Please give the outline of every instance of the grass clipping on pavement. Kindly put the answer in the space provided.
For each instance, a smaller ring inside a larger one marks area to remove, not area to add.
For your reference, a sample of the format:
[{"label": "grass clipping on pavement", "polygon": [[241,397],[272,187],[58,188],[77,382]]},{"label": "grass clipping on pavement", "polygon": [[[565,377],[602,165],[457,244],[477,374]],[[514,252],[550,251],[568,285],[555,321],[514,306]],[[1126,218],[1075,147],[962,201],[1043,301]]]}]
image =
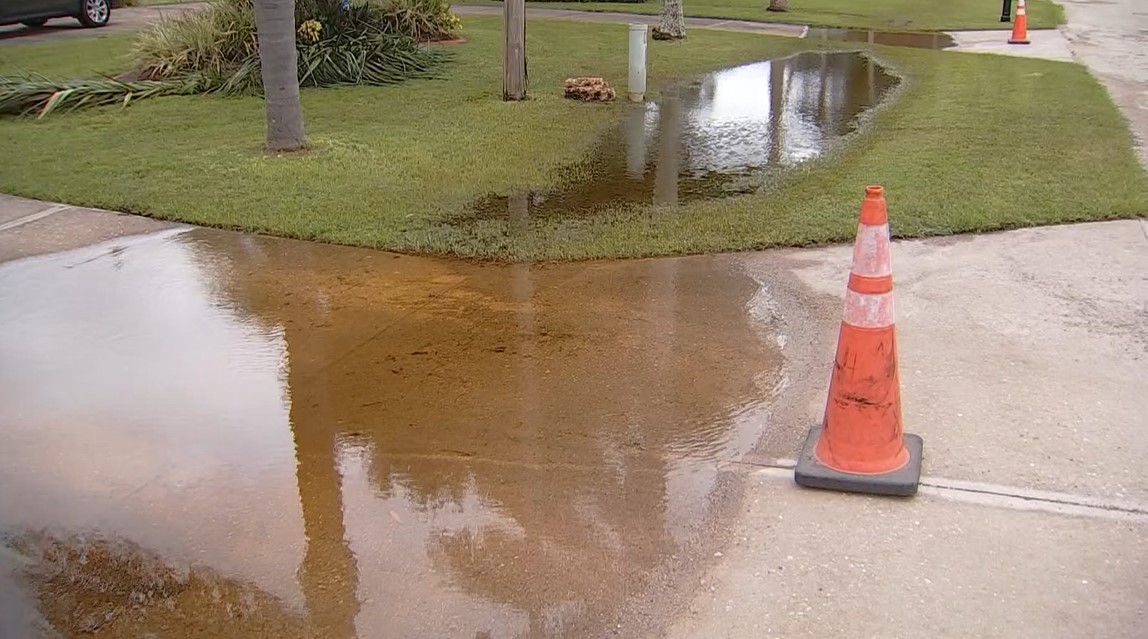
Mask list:
[{"label": "grass clipping on pavement", "polygon": [[[303,104],[312,150],[301,157],[263,157],[263,103],[257,98],[208,96],[161,98],[122,109],[111,107],[41,120],[0,118],[0,191],[29,197],[136,212],[164,219],[395,250],[490,259],[540,260],[651,256],[850,241],[865,184],[885,185],[893,229],[898,236],[933,235],[1134,216],[1148,211],[1148,179],[1135,159],[1127,126],[1099,84],[1080,65],[988,55],[878,47],[876,54],[906,77],[894,102],[878,110],[867,127],[839,152],[801,167],[775,189],[759,194],[692,204],[669,211],[640,206],[586,219],[537,220],[527,229],[514,229],[504,220],[467,220],[467,206],[482,195],[553,186],[617,122],[625,104],[585,104],[561,98],[564,77],[597,74],[622,87],[626,78],[625,26],[533,20],[528,31],[532,98],[524,103],[500,102],[500,28],[498,19],[467,19],[464,43],[440,80],[419,80],[396,86],[305,90]],[[696,30],[685,43],[650,45],[651,86],[721,66],[788,54],[811,45],[796,39]],[[18,67],[46,73],[85,73],[130,47],[130,40],[116,37],[7,48],[0,52],[0,70]]]}]

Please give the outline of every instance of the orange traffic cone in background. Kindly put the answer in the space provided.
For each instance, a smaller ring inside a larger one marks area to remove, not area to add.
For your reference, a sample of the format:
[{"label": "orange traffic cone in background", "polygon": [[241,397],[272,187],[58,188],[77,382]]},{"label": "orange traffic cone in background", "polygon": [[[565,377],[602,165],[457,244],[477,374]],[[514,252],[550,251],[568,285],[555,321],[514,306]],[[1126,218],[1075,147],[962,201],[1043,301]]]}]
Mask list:
[{"label": "orange traffic cone in background", "polygon": [[882,186],[869,186],[863,200],[827,404],[823,424],[812,428],[795,470],[795,482],[804,486],[856,492],[905,496],[915,494],[919,483],[923,442],[918,436],[903,434],[894,316],[891,247],[886,206]]},{"label": "orange traffic cone in background", "polygon": [[1027,34],[1027,21],[1025,0],[1018,0],[1016,14],[1010,39],[1008,41],[1009,44],[1030,44]]}]

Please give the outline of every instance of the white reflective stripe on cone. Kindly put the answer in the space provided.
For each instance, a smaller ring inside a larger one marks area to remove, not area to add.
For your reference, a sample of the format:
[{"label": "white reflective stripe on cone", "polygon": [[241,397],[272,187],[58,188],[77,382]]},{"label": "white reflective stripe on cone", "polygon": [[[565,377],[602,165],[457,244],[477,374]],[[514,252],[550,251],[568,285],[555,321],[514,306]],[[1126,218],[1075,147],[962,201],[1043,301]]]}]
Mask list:
[{"label": "white reflective stripe on cone", "polygon": [[891,263],[889,233],[889,228],[887,224],[876,226],[863,224],[859,226],[853,252],[852,272],[858,275],[869,277],[881,277],[891,275]]},{"label": "white reflective stripe on cone", "polygon": [[859,328],[885,328],[893,326],[895,322],[893,296],[892,292],[877,294],[864,294],[847,289],[843,317],[843,321],[848,324]]}]

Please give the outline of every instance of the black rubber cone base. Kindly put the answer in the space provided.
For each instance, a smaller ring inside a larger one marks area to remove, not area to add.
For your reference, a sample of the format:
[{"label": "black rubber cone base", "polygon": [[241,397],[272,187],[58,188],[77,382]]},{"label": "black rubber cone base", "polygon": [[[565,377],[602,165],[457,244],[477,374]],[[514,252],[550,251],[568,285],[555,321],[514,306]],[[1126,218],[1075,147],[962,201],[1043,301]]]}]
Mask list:
[{"label": "black rubber cone base", "polygon": [[898,496],[912,496],[917,492],[920,479],[923,450],[923,441],[918,435],[904,434],[904,444],[910,455],[909,461],[902,469],[879,475],[853,474],[838,471],[823,465],[815,458],[814,451],[822,430],[821,425],[815,425],[810,431],[795,468],[795,482],[806,487],[868,494]]}]

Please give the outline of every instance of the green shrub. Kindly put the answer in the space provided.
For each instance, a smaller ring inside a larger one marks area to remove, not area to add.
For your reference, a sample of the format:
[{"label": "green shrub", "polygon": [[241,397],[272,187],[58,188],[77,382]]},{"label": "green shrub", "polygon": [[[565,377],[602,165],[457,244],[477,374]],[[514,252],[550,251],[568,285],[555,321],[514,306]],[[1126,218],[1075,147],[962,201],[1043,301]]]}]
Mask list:
[{"label": "green shrub", "polygon": [[[453,37],[457,24],[447,6],[436,0],[388,0],[386,5],[374,1],[341,8],[336,0],[300,0],[296,2],[297,41],[300,81],[302,86],[327,86],[345,84],[385,84],[427,75],[435,69],[446,53],[421,47],[419,40]],[[257,89],[260,81],[254,11],[252,0],[217,0],[202,11],[191,12],[161,22],[139,34],[133,53],[142,79],[153,80],[184,77],[193,74],[204,75],[229,94]],[[430,13],[417,23],[404,7],[417,3],[445,9],[445,18]]]},{"label": "green shrub", "polygon": [[342,8],[337,0],[297,0],[295,6],[297,26],[312,18],[322,23],[326,32],[339,31],[360,32],[365,26],[388,33],[410,37],[422,42],[454,38],[458,35],[461,24],[456,15],[451,12],[448,0],[356,0],[349,8]]},{"label": "green shrub", "polygon": [[163,20],[140,32],[135,41],[132,56],[139,76],[148,79],[158,79],[198,74],[221,81],[232,75],[246,60],[258,55],[253,6],[249,0],[220,0],[199,11],[189,12]]},{"label": "green shrub", "polygon": [[[124,104],[149,97],[201,93],[240,94],[260,91],[261,73],[252,0],[215,0],[206,8],[161,21],[137,35],[132,54],[136,69],[117,78],[61,81],[35,76],[0,78],[0,115],[35,114],[42,117],[56,111],[117,103]],[[369,85],[393,84],[411,78],[432,76],[449,53],[445,49],[425,47],[420,41],[452,38],[460,25],[444,0],[374,0],[341,8],[337,0],[296,0],[296,14],[299,85],[318,87],[354,84]]]},{"label": "green shrub", "polygon": [[379,5],[396,32],[410,35],[423,42],[450,39],[458,36],[461,26],[460,19],[451,11],[448,0],[368,0]]}]

